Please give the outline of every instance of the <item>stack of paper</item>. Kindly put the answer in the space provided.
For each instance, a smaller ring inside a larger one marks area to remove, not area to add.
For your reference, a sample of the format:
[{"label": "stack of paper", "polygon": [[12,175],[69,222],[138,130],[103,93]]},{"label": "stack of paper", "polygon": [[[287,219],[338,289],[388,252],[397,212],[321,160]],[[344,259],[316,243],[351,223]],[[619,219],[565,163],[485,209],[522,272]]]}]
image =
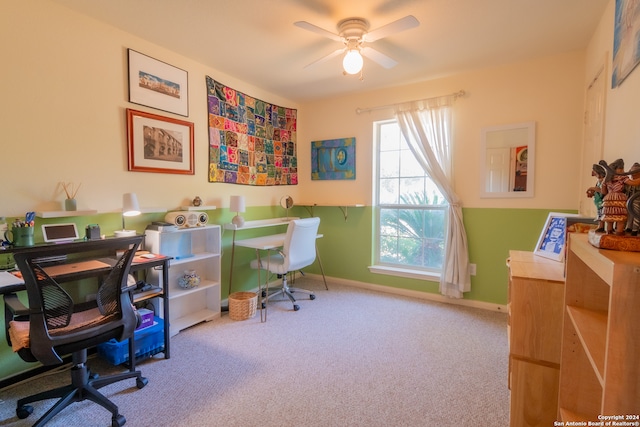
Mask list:
[{"label": "stack of paper", "polygon": [[25,282],[20,278],[19,278],[9,272],[5,271],[0,271],[0,288],[11,285],[17,285],[22,284]]}]

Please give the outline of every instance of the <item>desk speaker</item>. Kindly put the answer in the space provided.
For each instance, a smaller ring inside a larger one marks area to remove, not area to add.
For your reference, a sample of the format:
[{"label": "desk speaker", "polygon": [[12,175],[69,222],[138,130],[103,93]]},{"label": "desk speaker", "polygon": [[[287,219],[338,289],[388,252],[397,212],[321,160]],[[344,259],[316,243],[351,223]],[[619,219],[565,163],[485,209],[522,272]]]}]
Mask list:
[{"label": "desk speaker", "polygon": [[208,222],[208,214],[204,212],[176,211],[167,213],[165,217],[165,221],[174,224],[178,227],[183,228],[202,226],[206,225]]},{"label": "desk speaker", "polygon": [[199,226],[203,226],[207,224],[208,222],[208,214],[205,212],[199,212],[198,215],[198,224]]}]

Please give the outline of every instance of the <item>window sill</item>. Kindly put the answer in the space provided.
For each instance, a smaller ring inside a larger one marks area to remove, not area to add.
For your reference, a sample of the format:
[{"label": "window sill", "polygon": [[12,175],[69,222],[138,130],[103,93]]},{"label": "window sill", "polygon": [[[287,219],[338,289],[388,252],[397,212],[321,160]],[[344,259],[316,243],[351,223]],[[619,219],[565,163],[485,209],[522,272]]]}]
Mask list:
[{"label": "window sill", "polygon": [[406,269],[395,267],[375,265],[367,267],[371,273],[389,275],[415,279],[435,281],[439,282],[440,278],[440,274],[438,273],[417,270],[411,269]]}]

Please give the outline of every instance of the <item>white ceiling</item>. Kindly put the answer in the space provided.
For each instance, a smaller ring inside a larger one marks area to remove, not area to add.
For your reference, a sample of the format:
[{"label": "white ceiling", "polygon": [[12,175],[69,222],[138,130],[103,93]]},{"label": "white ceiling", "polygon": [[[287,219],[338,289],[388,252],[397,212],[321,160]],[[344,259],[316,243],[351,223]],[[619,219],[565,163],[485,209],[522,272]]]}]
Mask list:
[{"label": "white ceiling", "polygon": [[[268,91],[297,102],[431,79],[474,69],[566,52],[586,47],[609,0],[52,0],[58,3],[93,17]],[[335,33],[337,22],[347,17],[361,17],[369,20],[371,30],[406,16],[414,15],[421,24],[417,27],[377,41],[370,45],[399,63],[393,69],[385,69],[365,57],[364,80],[342,74],[341,56],[308,68],[303,67],[341,47],[340,43],[294,26],[294,22],[303,20]]]}]

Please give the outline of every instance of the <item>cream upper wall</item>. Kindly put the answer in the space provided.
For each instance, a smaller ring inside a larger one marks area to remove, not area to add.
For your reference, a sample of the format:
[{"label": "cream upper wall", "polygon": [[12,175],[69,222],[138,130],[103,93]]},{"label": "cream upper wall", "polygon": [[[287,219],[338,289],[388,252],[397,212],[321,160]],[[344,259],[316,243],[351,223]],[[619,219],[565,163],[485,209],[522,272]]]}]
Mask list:
[{"label": "cream upper wall", "polygon": [[[0,122],[3,131],[2,154],[5,175],[14,183],[0,193],[0,215],[14,216],[29,210],[59,210],[64,196],[58,182],[83,182],[78,197],[79,209],[119,210],[122,192],[136,191],[143,206],[174,208],[199,195],[207,203],[227,208],[230,194],[245,193],[248,206],[275,205],[282,195],[291,194],[295,200],[322,203],[371,203],[372,121],[390,118],[390,109],[357,115],[354,109],[382,105],[446,94],[464,89],[468,95],[456,102],[454,130],[455,187],[465,207],[487,207],[577,209],[579,194],[577,171],[581,140],[584,91],[595,67],[612,45],[614,0],[611,1],[588,50],[477,71],[401,87],[298,105],[259,88],[259,82],[250,84],[208,68],[192,60],[47,1],[5,2],[0,21],[2,48]],[[207,182],[208,154],[205,74],[253,96],[299,110],[298,146],[300,186],[258,188]],[[479,199],[479,148],[481,127],[532,120],[537,122],[537,159],[534,199]],[[132,108],[195,122],[196,176],[127,172],[125,108]],[[189,71],[189,117],[185,118],[127,102],[127,47]],[[640,93],[640,72],[636,71],[617,89],[608,91],[604,154],[609,158],[624,156],[629,161],[640,160],[639,125],[634,116],[639,102],[634,95]],[[356,136],[357,140],[357,179],[353,181],[310,181],[310,140]],[[606,62],[610,69],[610,52]]]},{"label": "cream upper wall", "polygon": [[[329,203],[336,200],[344,203],[363,202],[370,204],[372,199],[371,171],[372,157],[372,121],[392,118],[391,109],[357,115],[355,109],[390,104],[452,93],[464,88],[468,95],[455,103],[454,144],[454,178],[456,190],[465,207],[577,209],[585,190],[579,187],[581,149],[583,134],[584,99],[588,87],[601,67],[605,66],[607,82],[603,157],[608,161],[623,157],[628,166],[640,159],[640,120],[636,117],[640,107],[640,69],[634,70],[617,89],[610,88],[615,0],[610,0],[598,26],[585,52],[577,52],[472,72],[416,84],[369,93],[307,104],[303,106],[304,115],[299,127],[301,160],[309,157],[309,141],[354,136],[357,141],[357,181],[311,181],[310,175],[301,175],[300,181],[316,203]],[[480,171],[479,158],[480,130],[485,126],[530,121],[537,121],[537,144],[535,197],[528,199],[481,199],[478,192]]]},{"label": "cream upper wall", "polygon": [[[312,181],[308,175],[301,175],[300,181],[308,196],[313,193],[312,201],[320,204],[338,201],[345,203],[361,202],[371,204],[372,200],[371,170],[373,145],[372,122],[393,117],[391,109],[356,114],[356,108],[372,107],[443,95],[465,90],[467,95],[455,102],[453,133],[454,145],[454,172],[455,188],[465,207],[543,208],[560,209],[578,209],[578,188],[577,171],[582,133],[584,52],[573,52],[566,54],[466,73],[431,81],[336,99],[331,99],[303,105],[304,115],[300,121],[299,132],[299,153],[303,162],[310,157],[310,141],[346,137],[356,137],[356,181]],[[535,196],[531,198],[505,199],[484,199],[479,197],[480,181],[480,150],[481,128],[488,126],[518,123],[528,121],[536,121],[536,163]]]},{"label": "cream upper wall", "polygon": [[587,64],[585,74],[585,82],[590,82],[596,74],[602,63],[606,63],[607,76],[606,113],[605,118],[604,141],[604,159],[610,162],[618,158],[624,158],[627,168],[634,162],[640,162],[640,121],[637,114],[640,109],[640,71],[638,67],[615,89],[611,89],[611,69],[613,50],[613,43],[615,0],[610,0],[604,14],[587,50]]},{"label": "cream upper wall", "polygon": [[[22,2],[3,2],[3,11],[0,17],[0,29],[2,66],[0,70],[0,128],[2,132],[2,155],[5,186],[0,195],[0,215],[16,216],[30,210],[61,210],[64,194],[58,182],[83,183],[77,195],[79,209],[95,209],[102,213],[121,209],[121,197],[124,192],[136,192],[143,207],[175,208],[188,202],[198,195],[207,203],[228,208],[230,194],[246,194],[248,206],[276,205],[282,195],[289,193],[295,197],[301,186],[260,188],[208,182],[208,136],[205,74],[232,87],[269,102],[292,108],[299,108],[294,103],[227,75],[205,67],[194,61],[50,2],[29,0]],[[195,122],[195,176],[136,172],[127,172],[126,107]],[[188,71],[189,81],[189,117],[178,116],[128,102],[127,63],[127,47]]]}]

